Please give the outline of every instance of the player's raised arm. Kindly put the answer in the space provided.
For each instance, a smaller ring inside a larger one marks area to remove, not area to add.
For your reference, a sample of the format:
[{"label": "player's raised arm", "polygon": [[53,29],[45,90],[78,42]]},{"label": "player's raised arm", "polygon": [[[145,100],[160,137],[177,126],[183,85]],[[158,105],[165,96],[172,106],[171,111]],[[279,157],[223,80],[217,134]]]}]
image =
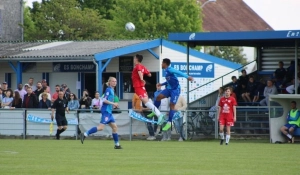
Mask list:
[{"label": "player's raised arm", "polygon": [[171,67],[170,66],[169,70],[171,73],[182,76],[186,78],[190,81],[193,81],[193,77],[189,76],[186,74]]}]

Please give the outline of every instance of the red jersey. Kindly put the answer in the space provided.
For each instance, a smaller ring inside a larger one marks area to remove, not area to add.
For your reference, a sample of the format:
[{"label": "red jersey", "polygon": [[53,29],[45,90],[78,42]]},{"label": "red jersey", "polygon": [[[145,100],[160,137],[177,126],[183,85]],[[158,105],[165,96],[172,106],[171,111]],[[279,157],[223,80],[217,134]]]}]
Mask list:
[{"label": "red jersey", "polygon": [[221,117],[229,117],[233,118],[234,116],[234,114],[233,107],[238,105],[237,104],[237,103],[234,97],[231,96],[227,98],[225,97],[221,97],[220,102],[219,100],[219,105],[217,105],[221,107],[220,116]]},{"label": "red jersey", "polygon": [[143,73],[143,77],[146,73],[146,75],[150,73],[148,69],[144,66],[142,64],[139,64],[135,65],[135,66],[132,72],[132,77],[133,87],[144,87],[144,85],[143,80],[142,82],[139,76],[138,71],[141,71]]}]

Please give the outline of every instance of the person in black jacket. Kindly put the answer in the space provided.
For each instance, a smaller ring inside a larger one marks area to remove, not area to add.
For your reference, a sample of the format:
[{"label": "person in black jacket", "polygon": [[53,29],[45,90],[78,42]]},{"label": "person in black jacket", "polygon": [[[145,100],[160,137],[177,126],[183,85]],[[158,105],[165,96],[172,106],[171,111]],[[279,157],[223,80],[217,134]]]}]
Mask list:
[{"label": "person in black jacket", "polygon": [[22,97],[21,99],[20,95],[18,91],[15,91],[14,94],[14,98],[11,104],[11,109],[17,108],[21,108],[22,106]]},{"label": "person in black jacket", "polygon": [[247,83],[246,92],[242,94],[242,97],[245,102],[252,102],[253,97],[254,99],[256,88],[257,90],[257,85],[255,81],[254,83],[254,77],[252,76],[249,77],[249,82]]},{"label": "person in black jacket", "polygon": [[22,107],[25,108],[37,108],[38,106],[38,102],[37,98],[35,94],[33,94],[32,89],[33,88],[29,87],[27,89],[27,93],[24,97],[24,99]]},{"label": "person in black jacket", "polygon": [[48,98],[48,94],[45,92],[43,93],[42,94],[42,98],[39,102],[38,108],[39,107],[40,108],[47,109],[51,109],[51,102]]}]

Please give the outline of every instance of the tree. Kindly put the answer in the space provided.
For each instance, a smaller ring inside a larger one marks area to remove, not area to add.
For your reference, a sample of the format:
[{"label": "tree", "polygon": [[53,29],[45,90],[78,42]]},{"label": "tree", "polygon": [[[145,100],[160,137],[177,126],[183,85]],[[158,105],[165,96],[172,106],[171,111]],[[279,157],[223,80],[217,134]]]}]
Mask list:
[{"label": "tree", "polygon": [[24,10],[24,16],[23,14],[24,20],[23,18],[24,22],[24,23],[22,27],[23,27],[24,31],[24,40],[35,40],[34,36],[35,36],[36,31],[36,27],[34,21],[33,23],[31,12],[30,14],[30,9],[29,7],[25,7]]},{"label": "tree", "polygon": [[215,47],[208,53],[210,54],[223,59],[228,60],[233,62],[243,64],[241,65],[246,65],[247,63],[246,55],[244,54],[243,53],[243,48],[241,47],[223,46],[217,46],[219,47]]},{"label": "tree", "polygon": [[116,2],[116,0],[77,0],[80,4],[82,8],[88,8],[98,10],[99,14],[105,19],[109,19],[110,21],[112,18],[112,14],[111,16],[110,10],[113,10],[114,5]]},{"label": "tree", "polygon": [[[117,0],[114,6],[113,10],[110,10],[113,20],[108,24],[110,29],[110,37],[113,38],[127,39],[146,38],[154,38],[167,37],[169,32],[198,32],[202,30],[201,9],[197,4],[195,0],[127,0]],[[127,22],[131,22],[135,25],[136,29],[134,32],[125,32],[125,25]]]},{"label": "tree", "polygon": [[[37,3],[33,4],[34,9],[31,9],[32,20],[35,25],[35,33],[32,37],[37,40],[82,40],[99,39],[106,38],[105,20],[100,18],[98,11],[93,9],[85,8],[84,9],[80,8],[80,4],[75,0],[43,0],[43,3]],[[28,24],[24,24],[25,35],[31,35],[32,32],[30,28],[27,28]]]}]

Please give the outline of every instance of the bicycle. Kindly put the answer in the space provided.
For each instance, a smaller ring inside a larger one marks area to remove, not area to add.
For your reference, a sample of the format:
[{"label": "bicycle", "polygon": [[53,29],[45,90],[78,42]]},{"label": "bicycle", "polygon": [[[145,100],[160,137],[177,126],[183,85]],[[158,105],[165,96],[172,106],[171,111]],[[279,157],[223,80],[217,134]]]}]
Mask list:
[{"label": "bicycle", "polygon": [[[191,115],[192,116],[188,116],[187,121],[182,124],[181,130],[183,134],[184,137],[182,137],[183,139],[188,140],[192,140],[194,135],[195,134],[199,135],[198,134],[202,133],[206,136],[211,135],[214,130],[214,122],[212,118],[207,115],[206,115],[201,111],[199,112],[192,112]],[[185,136],[184,134],[186,131],[187,135]],[[188,126],[185,126],[186,125]]]}]

